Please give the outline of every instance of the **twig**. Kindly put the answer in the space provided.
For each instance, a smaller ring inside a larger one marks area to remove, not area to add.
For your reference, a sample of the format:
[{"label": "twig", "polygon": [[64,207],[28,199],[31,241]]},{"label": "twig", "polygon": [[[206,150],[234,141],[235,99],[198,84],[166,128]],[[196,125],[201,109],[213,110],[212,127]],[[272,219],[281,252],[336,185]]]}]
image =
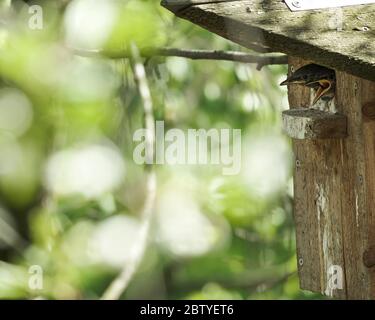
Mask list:
[{"label": "twig", "polygon": [[[144,205],[141,217],[141,225],[138,238],[134,239],[134,243],[130,257],[133,257],[123,268],[118,276],[111,283],[104,293],[101,299],[106,300],[112,300],[119,299],[122,293],[125,291],[137,270],[143,258],[147,245],[149,232],[154,210],[154,206],[156,197],[156,176],[152,166],[151,161],[146,161],[147,170],[146,181],[146,191]],[[131,61],[132,59],[134,77],[137,83],[139,92],[143,102],[145,124],[147,131],[146,138],[146,155],[150,157],[148,160],[152,160],[154,156],[155,124],[153,113],[153,106],[149,87],[147,81],[144,67],[140,60],[140,56],[137,48],[133,45]]]},{"label": "twig", "polygon": [[243,52],[233,51],[205,50],[201,50],[193,49],[189,50],[185,49],[167,48],[158,48],[160,49],[155,49],[154,53],[159,56],[171,57],[171,56],[188,58],[195,60],[201,59],[208,60],[220,60],[233,61],[245,63],[255,63],[262,67],[265,65],[286,64],[288,63],[287,56],[278,54],[266,54],[262,55],[256,54],[251,54]]},{"label": "twig", "polygon": [[[287,56],[282,54],[252,54],[243,52],[235,51],[208,50],[190,49],[168,48],[145,48],[140,53],[141,57],[149,58],[153,56],[170,57],[181,57],[196,60],[222,60],[246,63],[254,63],[258,65],[258,69],[260,69],[265,65],[272,65],[287,64],[288,62]],[[126,58],[131,58],[131,54],[128,50],[112,52],[113,51],[89,50],[72,49],[77,55],[88,56],[103,55],[109,58],[115,59]]]}]

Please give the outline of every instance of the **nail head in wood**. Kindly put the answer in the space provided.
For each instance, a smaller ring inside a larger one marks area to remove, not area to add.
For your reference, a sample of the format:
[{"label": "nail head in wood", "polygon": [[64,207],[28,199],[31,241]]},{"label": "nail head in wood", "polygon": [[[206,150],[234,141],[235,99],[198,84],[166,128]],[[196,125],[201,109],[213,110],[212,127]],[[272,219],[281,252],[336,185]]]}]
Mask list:
[{"label": "nail head in wood", "polygon": [[303,266],[304,262],[303,258],[299,258],[298,262],[301,267]]},{"label": "nail head in wood", "polygon": [[347,135],[347,117],[341,114],[327,112],[315,109],[303,108],[297,108],[284,111],[282,112],[283,124],[283,128],[287,135],[295,139],[336,139],[345,138]]}]

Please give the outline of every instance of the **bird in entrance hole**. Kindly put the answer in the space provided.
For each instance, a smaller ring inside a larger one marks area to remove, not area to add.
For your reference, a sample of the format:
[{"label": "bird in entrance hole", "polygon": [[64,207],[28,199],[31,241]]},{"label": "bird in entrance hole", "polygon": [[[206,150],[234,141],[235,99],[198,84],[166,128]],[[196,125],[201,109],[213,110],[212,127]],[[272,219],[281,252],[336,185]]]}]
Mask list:
[{"label": "bird in entrance hole", "polygon": [[335,71],[329,68],[315,64],[308,64],[298,69],[292,74],[284,81],[280,85],[298,84],[306,86],[315,90],[315,94],[312,105],[314,105],[320,98],[324,101],[328,101],[334,98],[335,92],[335,86],[336,80]]}]

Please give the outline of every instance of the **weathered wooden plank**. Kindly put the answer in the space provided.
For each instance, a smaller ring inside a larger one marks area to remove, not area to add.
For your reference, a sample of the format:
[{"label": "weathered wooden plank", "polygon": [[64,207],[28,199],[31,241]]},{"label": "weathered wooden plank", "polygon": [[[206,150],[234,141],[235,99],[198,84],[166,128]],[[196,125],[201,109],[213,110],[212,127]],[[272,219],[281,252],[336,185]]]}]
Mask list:
[{"label": "weathered wooden plank", "polygon": [[[366,192],[365,197],[366,205],[365,209],[366,209],[365,219],[366,227],[364,230],[365,234],[362,235],[363,242],[361,248],[363,253],[375,247],[375,123],[374,119],[368,118],[364,115],[362,119],[363,132],[365,151],[365,176]],[[361,269],[364,273],[364,277],[361,278],[363,282],[362,287],[366,287],[367,298],[375,299],[375,267],[373,266],[369,267],[365,265],[366,268]],[[361,80],[361,85],[362,89],[360,94],[362,101],[362,106],[375,105],[375,82],[365,81],[367,80]]]},{"label": "weathered wooden plank", "polygon": [[371,293],[369,290],[370,281],[369,274],[363,263],[362,256],[366,247],[368,232],[368,211],[366,205],[366,195],[367,191],[374,192],[367,189],[366,165],[365,152],[366,148],[370,147],[365,139],[363,130],[362,103],[362,80],[344,73],[336,72],[337,86],[336,98],[338,106],[343,113],[347,115],[348,123],[348,136],[343,143],[340,157],[342,169],[341,177],[342,183],[336,194],[341,197],[341,210],[344,250],[343,254],[345,262],[345,283],[347,291],[347,298],[352,299],[367,299],[371,298]]},{"label": "weathered wooden plank", "polygon": [[177,15],[230,40],[252,49],[254,44],[277,51],[304,58],[335,69],[370,80],[375,81],[375,5],[365,5],[348,7],[329,10],[317,10],[305,12],[291,12],[282,1],[250,0],[217,2],[202,4],[193,4],[179,9],[172,3],[178,3],[178,0],[169,0],[161,3]]},{"label": "weathered wooden plank", "polygon": [[[337,298],[364,299],[375,298],[375,266],[368,267],[363,263],[366,258],[365,252],[375,247],[375,122],[362,114],[362,106],[375,102],[375,82],[368,81],[340,72],[336,72],[337,88],[335,105],[338,111],[347,117],[348,137],[340,140],[293,140],[293,147],[296,159],[296,165],[294,177],[294,192],[295,196],[294,211],[296,230],[300,283],[302,288],[323,293]],[[311,97],[308,89],[300,86],[289,86],[289,101],[291,106],[309,106]],[[329,285],[329,271],[331,266],[339,266],[345,275],[342,289],[332,289]],[[298,68],[308,62],[295,58],[290,58],[290,67]]]},{"label": "weathered wooden plank", "polygon": [[297,109],[286,110],[282,112],[283,124],[283,130],[289,137],[297,139],[330,139],[345,138],[347,135],[347,130],[346,117],[340,114],[311,108],[295,108]]},{"label": "weathered wooden plank", "polygon": [[[341,182],[340,175],[342,170],[336,152],[340,152],[342,140],[293,140],[293,145],[296,161],[296,166],[294,176],[294,214],[296,227],[297,249],[298,266],[300,283],[301,288],[329,295],[333,297],[346,298],[345,286],[342,290],[329,290],[327,275],[331,266],[337,265],[344,268],[341,222],[341,210],[340,197],[331,197],[340,187]],[[310,90],[300,86],[289,86],[289,101],[291,108],[303,106],[307,108],[311,105],[311,95]],[[290,68],[297,69],[307,63],[301,59],[290,58]]]}]

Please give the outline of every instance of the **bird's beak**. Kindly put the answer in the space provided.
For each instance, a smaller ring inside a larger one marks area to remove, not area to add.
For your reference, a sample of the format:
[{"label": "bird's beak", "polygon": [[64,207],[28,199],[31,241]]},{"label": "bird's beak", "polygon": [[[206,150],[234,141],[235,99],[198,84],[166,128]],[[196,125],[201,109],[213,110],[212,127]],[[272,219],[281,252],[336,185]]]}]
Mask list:
[{"label": "bird's beak", "polygon": [[320,85],[317,91],[313,101],[312,105],[316,105],[315,104],[325,93],[331,89],[332,85],[332,84],[330,81],[326,80],[320,80],[319,83]]},{"label": "bird's beak", "polygon": [[289,81],[288,80],[287,78],[286,80],[280,83],[280,86],[287,85]]},{"label": "bird's beak", "polygon": [[280,83],[280,86],[291,84],[297,84],[306,85],[306,82],[303,80],[292,80],[286,79],[286,80]]}]

